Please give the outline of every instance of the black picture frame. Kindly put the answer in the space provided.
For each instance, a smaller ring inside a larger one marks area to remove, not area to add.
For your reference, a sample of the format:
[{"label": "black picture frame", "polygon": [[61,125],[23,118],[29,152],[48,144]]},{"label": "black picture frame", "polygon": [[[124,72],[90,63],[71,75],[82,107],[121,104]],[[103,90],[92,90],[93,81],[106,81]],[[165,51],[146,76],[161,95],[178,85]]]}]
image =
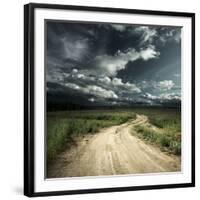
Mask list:
[{"label": "black picture frame", "polygon": [[[158,11],[127,9],[115,8],[95,7],[79,6],[67,5],[45,4],[39,4],[31,3],[24,6],[24,195],[29,197],[57,195],[65,195],[80,194],[89,193],[112,192],[140,190],[160,189],[165,188],[172,188],[195,187],[195,13],[175,12]],[[34,95],[34,62],[34,33],[34,12],[36,8],[53,9],[66,10],[93,11],[99,12],[118,13],[141,14],[153,15],[158,16],[175,16],[187,17],[191,18],[192,22],[192,42],[191,40],[192,48],[192,64],[191,62],[192,70],[192,128],[191,132],[192,150],[191,175],[192,179],[191,183],[172,184],[164,185],[155,185],[133,186],[127,187],[107,188],[91,189],[64,191],[39,192],[35,192],[34,187],[34,175],[34,131],[35,130],[34,123]]]}]

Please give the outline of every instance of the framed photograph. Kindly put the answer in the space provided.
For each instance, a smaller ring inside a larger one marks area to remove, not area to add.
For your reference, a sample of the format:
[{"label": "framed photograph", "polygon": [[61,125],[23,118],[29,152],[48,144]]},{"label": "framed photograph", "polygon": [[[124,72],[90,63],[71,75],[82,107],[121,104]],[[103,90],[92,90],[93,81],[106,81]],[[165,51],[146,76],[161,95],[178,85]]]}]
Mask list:
[{"label": "framed photograph", "polygon": [[112,8],[41,4],[29,4],[24,6],[24,194],[31,197],[37,196],[76,194],[169,188],[190,187],[195,186],[195,112],[194,96],[195,38],[195,14],[178,12],[154,11]]}]

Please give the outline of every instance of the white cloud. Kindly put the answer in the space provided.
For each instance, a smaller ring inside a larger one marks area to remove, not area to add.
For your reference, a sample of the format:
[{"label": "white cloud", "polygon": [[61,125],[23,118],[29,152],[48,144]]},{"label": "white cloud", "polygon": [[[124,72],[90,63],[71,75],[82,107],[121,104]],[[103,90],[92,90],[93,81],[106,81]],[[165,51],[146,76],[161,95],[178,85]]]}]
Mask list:
[{"label": "white cloud", "polygon": [[85,79],[87,77],[83,74],[77,74],[77,78],[81,79]]},{"label": "white cloud", "polygon": [[160,97],[161,100],[181,100],[181,96],[179,94],[173,93],[164,93],[166,94],[161,94]]},{"label": "white cloud", "polygon": [[172,80],[163,80],[165,81],[161,81],[158,83],[158,87],[161,89],[165,90],[169,90],[173,88],[175,84],[174,83]]},{"label": "white cloud", "polygon": [[139,93],[141,92],[140,88],[133,83],[126,82],[124,83],[121,78],[117,78],[115,77],[111,79],[110,77],[106,76],[98,78],[96,78],[93,76],[89,76],[83,73],[81,70],[73,69],[71,73],[72,74],[64,73],[62,74],[63,76],[62,80],[59,81],[59,83],[68,87],[72,89],[82,89],[87,93],[89,93],[89,90],[93,90],[88,86],[86,86],[87,89],[84,89],[78,85],[74,83],[68,83],[70,82],[65,83],[67,79],[65,78],[73,78],[73,79],[75,82],[78,78],[80,83],[80,80],[82,84],[85,85],[89,81],[90,86],[92,84],[99,85],[97,86],[96,90],[100,89],[98,87],[104,87],[112,91],[112,90],[119,91],[123,90],[123,92],[131,93],[129,92]]},{"label": "white cloud", "polygon": [[72,39],[72,36],[67,35],[67,36],[61,39],[61,41],[63,45],[64,54],[65,58],[73,59],[76,60],[80,60],[87,55],[87,54],[89,50],[88,40],[87,38],[79,39]]},{"label": "white cloud", "polygon": [[153,95],[149,93],[145,93],[144,97],[151,100],[157,100],[161,101],[172,100],[181,100],[181,98],[180,94],[176,93],[165,93],[155,96],[157,95]]},{"label": "white cloud", "polygon": [[118,31],[122,32],[126,30],[126,25],[112,24],[111,27]]},{"label": "white cloud", "polygon": [[99,77],[99,81],[100,81],[107,84],[111,83],[111,79],[109,77],[105,76],[100,78]]},{"label": "white cloud", "polygon": [[122,83],[122,79],[118,78],[113,78],[112,81],[113,85],[120,86],[125,85]]},{"label": "white cloud", "polygon": [[83,70],[73,69],[70,74],[69,72],[66,77],[63,73],[63,75],[67,78],[69,78],[67,77],[75,79],[79,79],[87,81],[95,81],[95,77],[93,76],[89,76],[86,72],[88,71]]},{"label": "white cloud", "polygon": [[127,53],[119,52],[113,56],[111,55],[105,55],[97,56],[95,59],[95,63],[98,68],[102,74],[105,74],[109,76],[115,76],[117,72],[118,71],[125,68],[125,66],[129,61],[133,61],[139,58],[139,56],[138,52],[135,51],[135,49],[130,49]]},{"label": "white cloud", "polygon": [[150,94],[151,93],[147,93],[143,96],[145,97],[152,100],[158,99],[160,97]]},{"label": "white cloud", "polygon": [[151,80],[147,80],[145,81],[141,81],[137,83],[137,86],[143,90],[148,91],[160,92],[165,91],[171,90],[178,89],[181,87],[177,85],[172,81],[174,80],[169,80],[157,81]]},{"label": "white cloud", "polygon": [[120,86],[128,90],[127,91],[127,92],[132,91],[133,92],[140,93],[141,91],[135,84],[127,82],[125,83],[122,82],[122,79],[118,78],[113,78],[112,80],[112,84],[115,86]]},{"label": "white cloud", "polygon": [[65,83],[64,86],[65,86],[72,89],[79,90],[82,88],[78,85],[73,83]]},{"label": "white cloud", "polygon": [[140,53],[142,58],[146,61],[147,60],[158,57],[160,54],[160,53],[155,51],[155,47],[152,45],[151,45],[146,49],[142,49]]},{"label": "white cloud", "polygon": [[83,74],[85,73],[80,71],[82,73],[77,73],[76,75],[72,75],[72,77],[76,79],[76,78],[86,81],[94,81],[97,79],[93,76],[88,76],[87,74]]},{"label": "white cloud", "polygon": [[174,40],[178,43],[180,42],[181,38],[181,32],[176,32],[174,36]]},{"label": "white cloud", "polygon": [[96,96],[96,97],[107,98],[111,98],[118,99],[117,93],[116,95],[114,91],[105,89],[99,86],[93,85],[88,85],[84,87],[73,83],[65,83],[64,86],[65,86],[72,89],[77,90],[86,94],[90,94]]},{"label": "white cloud", "polygon": [[96,101],[95,100],[94,98],[89,98],[88,100],[92,102]]},{"label": "white cloud", "polygon": [[132,84],[128,82],[126,84],[125,82],[125,86],[127,89],[131,89],[129,90],[133,92],[140,93],[141,92],[140,88],[139,88],[134,84]]},{"label": "white cloud", "polygon": [[101,87],[94,85],[89,85],[87,86],[85,87],[87,88],[82,88],[83,92],[89,94],[99,97],[108,98],[113,98],[117,99],[119,97],[111,90],[107,90]]},{"label": "white cloud", "polygon": [[157,35],[157,32],[155,28],[151,28],[148,26],[139,26],[135,28],[134,31],[139,34],[142,34],[141,38],[141,42],[139,43],[143,44],[147,42],[150,43],[152,43],[154,39]]},{"label": "white cloud", "polygon": [[122,82],[122,79],[118,78],[116,78],[116,77],[112,79],[106,76],[105,77],[99,78],[99,81],[106,84],[108,88],[109,87],[113,88],[113,86],[116,90],[116,86],[119,91],[122,89],[128,90],[126,91],[128,92],[134,92],[139,93],[141,92],[140,88],[138,88],[135,84],[127,82],[125,83]]},{"label": "white cloud", "polygon": [[118,102],[114,101],[110,103],[113,105],[116,105],[120,103]]},{"label": "white cloud", "polygon": [[47,73],[46,76],[46,81],[49,82],[54,82],[54,83],[58,82],[58,83],[63,81],[64,80],[64,76],[66,75],[62,74],[59,70],[54,70],[52,74],[52,71]]},{"label": "white cloud", "polygon": [[156,51],[154,46],[152,45],[151,45],[145,49],[141,49],[141,51],[137,51],[133,48],[128,49],[124,52],[119,51],[114,55],[101,55],[96,57],[95,59],[95,63],[94,63],[97,68],[98,71],[96,72],[109,76],[115,76],[119,70],[125,69],[126,64],[130,61],[134,61],[138,59],[148,60],[150,59],[157,58],[160,54],[160,53]]},{"label": "white cloud", "polygon": [[73,73],[77,73],[79,71],[77,69],[73,69],[72,72]]},{"label": "white cloud", "polygon": [[181,38],[181,29],[179,28],[174,29],[164,28],[164,26],[161,30],[165,32],[159,37],[159,38],[161,42],[163,42],[164,45],[167,41],[172,41],[178,43],[180,42]]},{"label": "white cloud", "polygon": [[68,73],[63,73],[63,76],[67,78],[71,75]]}]

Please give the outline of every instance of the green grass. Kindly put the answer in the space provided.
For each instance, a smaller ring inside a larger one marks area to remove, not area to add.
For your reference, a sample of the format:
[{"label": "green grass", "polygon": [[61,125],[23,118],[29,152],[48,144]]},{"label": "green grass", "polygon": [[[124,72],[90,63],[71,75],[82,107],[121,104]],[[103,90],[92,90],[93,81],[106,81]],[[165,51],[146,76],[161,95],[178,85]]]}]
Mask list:
[{"label": "green grass", "polygon": [[51,112],[47,113],[47,158],[48,162],[53,161],[57,156],[61,152],[72,145],[74,142],[74,138],[83,135],[88,134],[92,134],[98,132],[102,128],[120,124],[124,123],[130,119],[137,117],[133,112],[123,111],[61,111],[59,112]]},{"label": "green grass", "polygon": [[[181,126],[180,111],[175,109],[167,109],[145,108],[133,108],[135,109],[123,110],[98,110],[82,111],[67,111],[47,112],[47,158],[48,162],[53,161],[60,153],[66,149],[71,147],[72,144],[75,144],[75,138],[84,135],[89,134],[93,134],[97,132],[102,128],[121,124],[127,122],[127,121],[136,117],[136,113],[145,115],[149,118],[149,122],[162,130],[162,133],[154,130],[150,127],[148,127],[141,125],[136,127],[135,130],[137,130],[137,136],[158,146],[163,150],[171,152],[175,154],[180,155],[181,151]],[[134,135],[136,132],[134,130]]]},{"label": "green grass", "polygon": [[156,117],[149,117],[149,119],[150,123],[158,127],[158,128],[162,128],[170,130],[173,132],[181,132],[181,122],[180,117],[174,117],[172,118],[171,116],[165,117],[167,116],[158,116]]},{"label": "green grass", "polygon": [[161,150],[164,150],[174,154],[179,155],[181,154],[181,118],[180,111],[174,110],[167,110],[163,109],[165,110],[151,110],[153,111],[147,113],[146,111],[139,114],[144,114],[148,116],[149,118],[149,123],[159,128],[160,129],[154,129],[151,127],[149,127],[142,125],[135,126],[133,132],[135,134],[139,137],[153,144],[155,144],[161,148]]},{"label": "green grass", "polygon": [[181,154],[181,146],[180,133],[177,133],[165,130],[163,133],[156,131],[148,127],[146,127],[142,125],[137,125],[139,126],[134,127],[134,134],[135,134],[139,135],[137,136],[147,141],[157,145],[163,150],[167,151],[174,154],[179,155]]}]

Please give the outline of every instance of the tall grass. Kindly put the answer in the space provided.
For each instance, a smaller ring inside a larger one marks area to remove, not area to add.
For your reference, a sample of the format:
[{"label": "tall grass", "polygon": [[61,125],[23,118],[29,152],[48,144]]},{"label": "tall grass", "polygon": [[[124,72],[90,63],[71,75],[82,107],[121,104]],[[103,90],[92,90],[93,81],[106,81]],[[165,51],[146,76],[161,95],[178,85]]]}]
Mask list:
[{"label": "tall grass", "polygon": [[48,162],[54,160],[60,152],[67,148],[71,146],[74,141],[75,137],[86,134],[92,134],[98,132],[102,128],[111,126],[121,124],[127,121],[136,117],[136,115],[132,112],[124,112],[120,111],[118,112],[102,111],[98,112],[90,111],[76,111],[74,112],[68,111],[66,112],[51,112],[47,114],[47,158]]},{"label": "tall grass", "polygon": [[142,125],[135,126],[133,132],[135,134],[139,137],[145,140],[157,145],[163,150],[179,155],[181,154],[181,116],[179,111],[175,110],[158,110],[157,112],[155,111],[152,113],[145,113],[149,118],[149,123],[159,128],[160,129],[154,129],[151,127],[146,126]]},{"label": "tall grass", "polygon": [[150,117],[149,119],[151,124],[152,124],[158,127],[159,128],[163,128],[168,129],[175,132],[175,131],[177,132],[181,132],[181,122],[180,118],[160,118]]},{"label": "tall grass", "polygon": [[173,153],[179,155],[181,154],[181,113],[180,109],[162,108],[164,109],[156,108],[137,108],[133,111],[139,114],[143,114],[147,116],[149,120],[149,123],[159,128],[160,129],[153,129],[150,127],[145,126],[141,125],[136,127],[133,133],[146,140],[157,145],[158,146],[162,149]]}]

